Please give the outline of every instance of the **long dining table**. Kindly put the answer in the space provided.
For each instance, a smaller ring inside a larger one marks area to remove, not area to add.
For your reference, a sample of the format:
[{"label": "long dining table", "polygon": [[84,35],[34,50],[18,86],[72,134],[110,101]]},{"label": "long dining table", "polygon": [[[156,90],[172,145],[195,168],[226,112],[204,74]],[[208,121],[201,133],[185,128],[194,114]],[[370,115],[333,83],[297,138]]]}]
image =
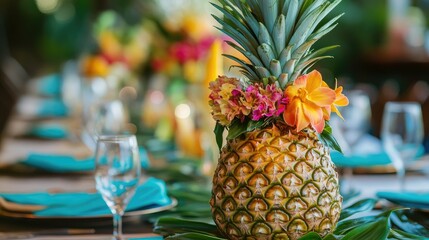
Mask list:
[{"label": "long dining table", "polygon": [[[89,148],[76,137],[69,137],[64,139],[50,140],[42,140],[35,138],[22,137],[22,132],[31,121],[14,116],[9,123],[7,132],[1,141],[0,160],[0,193],[23,193],[43,191],[48,192],[86,191],[95,192],[95,183],[92,172],[56,174],[47,173],[31,170],[16,163],[26,157],[29,153],[34,152],[49,154],[67,154],[79,157],[88,157],[92,154]],[[42,218],[31,215],[10,216],[2,214],[0,205],[0,239],[106,239],[110,239],[112,230],[112,216],[105,216],[94,218]],[[399,182],[395,173],[388,169],[380,171],[363,171],[358,169],[354,175],[347,177],[348,185],[360,192],[359,197],[375,197],[378,191],[394,191],[399,190]],[[124,217],[124,232],[126,237],[130,239],[159,239],[160,236],[154,233],[152,224],[148,222],[144,215]],[[406,190],[420,192],[429,191],[429,158],[424,156],[418,167],[406,177]],[[77,124],[69,119],[55,120],[55,122],[70,126]]]}]

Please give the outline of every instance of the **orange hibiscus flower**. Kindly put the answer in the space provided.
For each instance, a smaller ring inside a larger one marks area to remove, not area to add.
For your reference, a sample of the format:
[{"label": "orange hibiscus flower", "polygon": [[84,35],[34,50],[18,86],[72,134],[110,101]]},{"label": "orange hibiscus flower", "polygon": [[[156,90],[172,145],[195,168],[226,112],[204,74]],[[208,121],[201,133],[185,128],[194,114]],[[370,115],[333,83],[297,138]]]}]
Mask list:
[{"label": "orange hibiscus flower", "polygon": [[[342,88],[338,88],[334,90],[328,87],[326,83],[322,79],[322,75],[317,71],[315,70],[306,75],[303,75],[297,78],[292,85],[288,86],[285,90],[285,95],[291,100],[283,114],[283,118],[286,123],[291,126],[296,126],[296,130],[300,131],[310,125],[314,129],[319,133],[323,131],[325,124],[326,116],[330,116],[331,110],[337,112],[336,104],[339,106],[343,105],[345,96],[341,94]],[[339,94],[337,99],[337,89]]]}]

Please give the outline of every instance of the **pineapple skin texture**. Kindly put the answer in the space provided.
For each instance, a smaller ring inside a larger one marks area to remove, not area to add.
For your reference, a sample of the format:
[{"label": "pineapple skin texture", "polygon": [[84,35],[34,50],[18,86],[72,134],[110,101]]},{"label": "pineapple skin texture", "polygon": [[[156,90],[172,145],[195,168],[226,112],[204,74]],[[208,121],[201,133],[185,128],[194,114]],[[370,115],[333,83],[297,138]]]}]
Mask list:
[{"label": "pineapple skin texture", "polygon": [[333,231],[341,213],[342,197],[339,192],[338,175],[330,158],[329,149],[322,144],[318,139],[315,131],[307,128],[298,133],[280,121],[261,129],[246,133],[237,139],[229,140],[222,149],[219,161],[213,177],[212,197],[210,201],[213,218],[221,233],[229,239],[297,239],[311,231],[317,232],[320,236],[324,236]]}]

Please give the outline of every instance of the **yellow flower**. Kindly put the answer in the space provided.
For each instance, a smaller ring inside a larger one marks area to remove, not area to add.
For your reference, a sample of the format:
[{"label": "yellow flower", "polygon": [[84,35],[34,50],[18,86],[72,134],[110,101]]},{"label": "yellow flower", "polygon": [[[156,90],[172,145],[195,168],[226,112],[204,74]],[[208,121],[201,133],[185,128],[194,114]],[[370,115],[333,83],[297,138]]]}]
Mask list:
[{"label": "yellow flower", "polygon": [[82,63],[82,70],[84,75],[88,77],[97,77],[95,76],[103,77],[107,75],[109,71],[109,66],[107,62],[103,57],[99,56],[88,56],[86,57],[85,57]]},{"label": "yellow flower", "polygon": [[347,97],[342,93],[343,88],[341,85],[340,87],[336,87],[335,91],[336,95],[336,98],[334,102],[331,106],[331,110],[337,114],[337,115],[343,119],[343,118],[337,107],[337,106],[344,107],[342,106],[347,106],[349,103],[349,101]]},{"label": "yellow flower", "polygon": [[[325,112],[329,117],[333,105],[336,99],[336,91],[330,89],[322,79],[321,74],[315,70],[306,75],[303,75],[297,78],[292,85],[288,86],[285,91],[285,95],[289,98],[290,101],[286,109],[283,114],[283,118],[286,123],[291,126],[295,126],[298,132],[310,125],[319,133],[323,131],[325,124]],[[339,99],[339,103],[342,104],[342,99]],[[338,88],[341,95],[342,89]]]}]

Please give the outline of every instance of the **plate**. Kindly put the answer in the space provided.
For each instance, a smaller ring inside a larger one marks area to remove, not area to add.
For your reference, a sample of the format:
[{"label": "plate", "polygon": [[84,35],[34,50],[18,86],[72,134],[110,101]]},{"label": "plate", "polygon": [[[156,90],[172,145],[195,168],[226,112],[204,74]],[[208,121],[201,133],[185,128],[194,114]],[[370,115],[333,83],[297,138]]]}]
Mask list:
[{"label": "plate", "polygon": [[[84,220],[89,219],[87,220],[98,219],[108,219],[113,217],[109,214],[107,215],[83,216],[79,217],[67,216],[38,216],[30,213],[22,212],[13,212],[7,211],[3,209],[0,209],[0,217],[14,218],[16,219],[39,220]],[[167,205],[150,207],[133,211],[125,212],[124,217],[128,217],[141,216],[164,211],[174,208],[178,202],[176,198],[171,198],[171,203]]]}]

